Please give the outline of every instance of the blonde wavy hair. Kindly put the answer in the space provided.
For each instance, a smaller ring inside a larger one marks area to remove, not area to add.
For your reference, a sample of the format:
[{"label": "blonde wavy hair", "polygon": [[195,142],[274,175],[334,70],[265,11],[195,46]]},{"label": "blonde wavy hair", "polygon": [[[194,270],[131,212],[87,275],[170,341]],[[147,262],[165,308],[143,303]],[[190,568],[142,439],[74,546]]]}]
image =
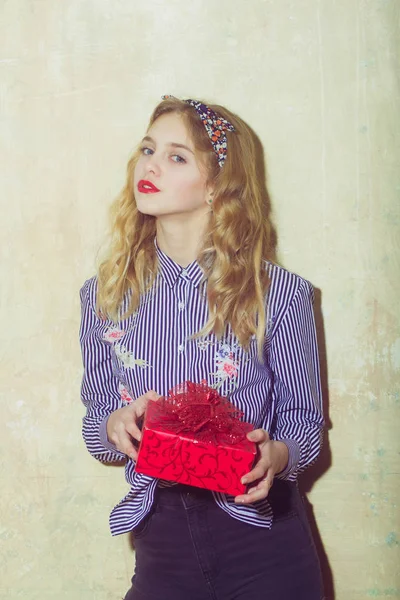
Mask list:
[{"label": "blonde wavy hair", "polygon": [[[222,337],[229,323],[243,348],[248,349],[252,335],[256,335],[260,355],[265,334],[265,300],[269,282],[265,263],[273,254],[272,227],[269,215],[269,201],[264,182],[257,169],[258,159],[254,134],[242,120],[222,106],[209,104],[210,108],[230,122],[235,128],[235,132],[227,132],[227,157],[224,166],[220,168],[208,135],[195,109],[183,101],[170,97],[155,107],[148,128],[162,115],[175,112],[182,117],[194,144],[199,164],[205,166],[209,184],[213,187],[212,213],[198,261],[205,273],[209,316],[208,322],[196,337],[214,332],[218,338]],[[111,207],[111,237],[107,257],[99,267],[97,305],[98,313],[115,321],[127,317],[138,308],[140,297],[152,288],[157,274],[158,266],[154,242],[156,231],[156,218],[139,212],[136,205],[133,186],[135,166],[140,154],[139,148],[128,161],[126,185]],[[125,303],[128,291],[129,302]]]}]

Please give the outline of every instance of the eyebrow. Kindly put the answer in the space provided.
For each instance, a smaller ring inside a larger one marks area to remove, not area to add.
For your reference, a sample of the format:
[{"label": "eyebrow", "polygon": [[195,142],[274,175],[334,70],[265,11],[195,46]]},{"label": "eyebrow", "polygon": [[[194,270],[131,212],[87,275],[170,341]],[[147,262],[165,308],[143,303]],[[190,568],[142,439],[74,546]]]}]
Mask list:
[{"label": "eyebrow", "polygon": [[[188,151],[194,155],[194,152],[187,146],[183,144],[173,143],[175,142],[171,142],[167,144],[174,148],[180,148],[184,149]],[[143,142],[147,141],[153,143],[155,146],[155,141],[149,136],[145,136],[142,141]]]}]

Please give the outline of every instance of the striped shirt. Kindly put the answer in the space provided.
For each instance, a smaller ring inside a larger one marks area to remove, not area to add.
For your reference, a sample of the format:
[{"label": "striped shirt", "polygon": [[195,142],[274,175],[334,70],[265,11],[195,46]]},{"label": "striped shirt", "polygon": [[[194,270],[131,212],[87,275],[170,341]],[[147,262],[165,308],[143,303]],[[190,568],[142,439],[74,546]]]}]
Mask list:
[{"label": "striped shirt", "polygon": [[[313,311],[313,288],[309,282],[272,263],[266,263],[271,283],[266,301],[267,323],[262,363],[258,358],[256,337],[252,338],[248,350],[243,349],[229,326],[222,340],[211,334],[203,338],[191,339],[207,322],[208,315],[203,272],[196,260],[184,269],[156,247],[159,267],[153,289],[143,296],[136,313],[117,323],[97,317],[96,310],[97,277],[90,278],[81,289],[82,316],[80,334],[84,371],[81,392],[86,411],[83,421],[83,436],[89,452],[102,463],[125,461],[125,475],[131,490],[111,511],[110,526],[113,535],[125,533],[135,528],[151,509],[156,485],[166,486],[170,483],[135,472],[135,462],[125,456],[108,440],[106,430],[107,418],[111,413],[149,390],[166,395],[171,388],[185,381],[199,382],[205,380],[242,411],[244,420],[268,431],[271,439],[284,441],[289,448],[289,460],[286,468],[276,477],[295,482],[299,473],[316,460],[321,447],[323,423],[319,367]],[[232,496],[213,491],[216,504],[234,518],[258,526],[271,528],[273,514],[267,498],[249,505],[236,505]]]}]

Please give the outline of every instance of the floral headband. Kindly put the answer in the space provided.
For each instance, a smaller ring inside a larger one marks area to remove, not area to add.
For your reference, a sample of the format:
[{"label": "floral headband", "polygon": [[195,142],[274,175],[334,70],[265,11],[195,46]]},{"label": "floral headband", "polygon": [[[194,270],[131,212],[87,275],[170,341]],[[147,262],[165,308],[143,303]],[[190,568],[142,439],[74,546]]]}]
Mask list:
[{"label": "floral headband", "polygon": [[[207,132],[214,150],[217,156],[219,167],[223,166],[227,157],[227,140],[226,131],[235,131],[234,126],[228,121],[219,115],[206,105],[198,101],[190,99],[184,100],[184,101],[192,106],[198,114]],[[161,96],[163,100],[175,97],[170,95]]]}]

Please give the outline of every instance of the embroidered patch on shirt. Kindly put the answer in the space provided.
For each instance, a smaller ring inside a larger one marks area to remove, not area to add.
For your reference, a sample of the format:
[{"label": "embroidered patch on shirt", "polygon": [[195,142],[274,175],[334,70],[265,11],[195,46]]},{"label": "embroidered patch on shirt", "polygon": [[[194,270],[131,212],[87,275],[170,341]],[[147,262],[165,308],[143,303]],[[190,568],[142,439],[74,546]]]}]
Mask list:
[{"label": "embroidered patch on shirt", "polygon": [[120,343],[120,340],[124,337],[127,332],[115,326],[111,326],[104,332],[103,339],[108,342],[113,344],[116,357],[123,363],[125,368],[133,368],[137,366],[141,368],[146,368],[151,366],[145,359],[135,358],[132,352],[128,351],[125,346]]},{"label": "embroidered patch on shirt", "polygon": [[126,332],[123,330],[117,327],[110,327],[104,332],[103,339],[108,342],[113,343],[114,343],[118,341],[124,336]]},{"label": "embroidered patch on shirt", "polygon": [[216,372],[210,374],[214,379],[212,386],[218,389],[226,382],[229,381],[229,384],[227,393],[230,393],[236,386],[240,365],[240,361],[234,356],[239,346],[238,344],[229,345],[229,344],[221,342],[217,351],[216,350],[215,358]]},{"label": "embroidered patch on shirt", "polygon": [[209,346],[211,346],[216,342],[214,342],[211,340],[198,339],[197,341],[196,339],[196,343],[198,347],[201,351],[205,351],[207,350]]},{"label": "embroidered patch on shirt", "polygon": [[123,345],[119,344],[114,345],[115,354],[121,361],[126,368],[133,368],[137,366],[143,368],[151,367],[150,363],[144,359],[139,358],[135,358],[132,352],[128,351]]},{"label": "embroidered patch on shirt", "polygon": [[121,396],[122,404],[127,405],[134,401],[134,399],[130,394],[127,388],[121,383],[119,383],[119,391]]}]

